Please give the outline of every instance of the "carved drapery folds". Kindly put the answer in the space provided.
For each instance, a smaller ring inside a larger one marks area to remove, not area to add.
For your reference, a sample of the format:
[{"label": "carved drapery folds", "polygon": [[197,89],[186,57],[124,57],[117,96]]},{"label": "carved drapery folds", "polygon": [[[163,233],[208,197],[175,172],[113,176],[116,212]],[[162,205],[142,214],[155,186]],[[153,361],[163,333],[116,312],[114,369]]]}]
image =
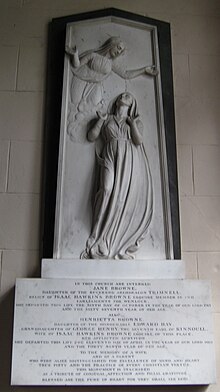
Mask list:
[{"label": "carved drapery folds", "polygon": [[71,48],[66,45],[66,52],[69,57],[70,61],[72,76],[69,105],[67,131],[71,139],[78,142],[82,140],[82,128],[90,118],[91,114],[95,114],[97,110],[101,109],[103,105],[103,86],[102,82],[113,72],[123,79],[133,79],[143,74],[150,75],[156,75],[157,71],[154,66],[147,66],[132,70],[125,70],[124,67],[120,67],[114,60],[123,54],[125,50],[125,43],[118,37],[111,37],[102,45],[95,49],[89,50],[79,55],[76,47]]},{"label": "carved drapery folds", "polygon": [[79,55],[76,47],[71,48],[66,45],[66,52],[69,58],[72,77],[69,96],[67,130],[70,140],[74,142],[83,141],[82,136],[91,119],[98,115],[96,123],[87,133],[87,140],[91,142],[102,141],[102,152],[96,154],[97,166],[97,186],[92,211],[92,221],[91,234],[87,240],[85,249],[81,254],[81,258],[94,259],[100,258],[129,259],[135,258],[135,254],[146,235],[148,227],[151,221],[153,210],[153,192],[151,175],[148,160],[142,140],[143,126],[138,114],[137,101],[131,93],[124,92],[114,99],[114,103],[109,105],[108,113],[102,114],[103,104],[103,87],[102,83],[112,72],[124,79],[133,79],[146,74],[152,76],[156,75],[157,71],[154,66],[149,67],[145,66],[134,70],[126,70],[115,64],[114,60],[125,52],[125,43],[118,37],[111,37],[102,45],[96,49],[89,50]]},{"label": "carved drapery folds", "polygon": [[[180,258],[180,242],[175,135],[170,34],[170,24],[115,9],[105,9],[100,11],[54,19],[51,28],[50,44],[51,48],[48,71],[48,83],[49,89],[46,128],[48,135],[47,177],[45,199],[44,256],[59,259],[77,260],[81,258],[156,260]],[[133,115],[131,107],[136,108]]]},{"label": "carved drapery folds", "polygon": [[95,196],[95,200],[93,208],[93,221],[91,234],[87,242],[85,251],[81,255],[82,258],[101,258],[130,259],[135,257],[135,254],[141,243],[147,234],[147,230],[152,218],[153,208],[153,193],[151,176],[148,161],[142,140],[143,126],[138,113],[136,100],[130,93],[126,92],[119,95],[116,99],[110,114],[103,115],[98,113],[99,118],[94,126],[88,133],[88,141],[94,142],[98,137],[102,137],[104,145],[101,155],[97,157],[99,168],[98,188]]}]

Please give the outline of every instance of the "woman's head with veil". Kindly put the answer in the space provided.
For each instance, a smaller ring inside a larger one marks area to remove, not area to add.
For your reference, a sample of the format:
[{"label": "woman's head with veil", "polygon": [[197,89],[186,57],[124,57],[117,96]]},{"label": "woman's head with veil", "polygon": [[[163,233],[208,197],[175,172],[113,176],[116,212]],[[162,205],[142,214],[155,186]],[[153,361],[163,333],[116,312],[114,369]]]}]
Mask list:
[{"label": "woman's head with veil", "polygon": [[114,114],[116,114],[117,108],[122,104],[126,106],[128,106],[128,116],[133,119],[137,117],[138,116],[138,112],[137,101],[135,97],[129,92],[126,91],[126,92],[121,93],[114,101],[110,106],[108,112]]}]

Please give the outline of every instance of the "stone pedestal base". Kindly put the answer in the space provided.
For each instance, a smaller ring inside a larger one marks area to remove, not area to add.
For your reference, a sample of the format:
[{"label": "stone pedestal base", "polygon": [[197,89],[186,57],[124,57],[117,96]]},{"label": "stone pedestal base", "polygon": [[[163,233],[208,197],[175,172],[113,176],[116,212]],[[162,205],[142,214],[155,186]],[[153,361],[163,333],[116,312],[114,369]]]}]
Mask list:
[{"label": "stone pedestal base", "polygon": [[71,260],[43,259],[42,262],[41,278],[88,278],[93,279],[97,278],[115,279],[115,277],[119,278],[142,279],[184,279],[185,275],[185,266],[183,261],[179,260],[151,260],[153,261],[145,260],[81,260],[77,259]]}]

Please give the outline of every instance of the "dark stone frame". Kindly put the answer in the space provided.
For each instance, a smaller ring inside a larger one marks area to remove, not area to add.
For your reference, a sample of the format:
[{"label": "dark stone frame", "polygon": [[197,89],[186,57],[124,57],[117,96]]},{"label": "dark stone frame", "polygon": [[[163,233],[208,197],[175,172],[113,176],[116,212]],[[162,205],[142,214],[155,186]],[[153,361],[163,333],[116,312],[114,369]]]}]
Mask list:
[{"label": "dark stone frame", "polygon": [[44,258],[53,258],[54,226],[55,220],[56,197],[58,162],[61,110],[64,61],[65,37],[67,23],[77,22],[76,21],[113,16],[152,25],[157,27],[161,72],[162,94],[166,144],[169,185],[169,191],[174,259],[181,259],[179,208],[176,149],[175,121],[174,112],[173,81],[172,67],[170,23],[160,21],[125,11],[111,8],[108,9],[89,12],[63,17],[53,19],[49,26],[47,76],[45,114],[45,144],[44,157],[42,219],[41,256]]}]

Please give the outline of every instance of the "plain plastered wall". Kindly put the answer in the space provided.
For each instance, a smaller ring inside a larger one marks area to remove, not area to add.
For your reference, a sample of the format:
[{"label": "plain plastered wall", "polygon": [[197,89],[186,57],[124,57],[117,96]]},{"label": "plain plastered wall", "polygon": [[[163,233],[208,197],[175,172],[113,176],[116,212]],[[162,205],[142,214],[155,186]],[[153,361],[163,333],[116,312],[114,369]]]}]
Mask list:
[{"label": "plain plastered wall", "polygon": [[[11,336],[13,312],[13,289],[16,277],[33,277],[39,275],[39,232],[42,164],[43,128],[47,31],[49,21],[55,17],[110,7],[115,7],[171,23],[173,56],[174,84],[180,201],[182,247],[188,278],[199,279],[211,279],[213,298],[218,385],[206,387],[163,387],[147,388],[148,391],[200,391],[219,392],[220,388],[220,183],[219,179],[220,157],[220,0],[111,0],[0,0],[0,189],[0,287],[1,291],[0,346],[0,391],[4,392],[12,390],[27,391],[49,391],[49,388],[11,388],[9,384],[11,349]],[[134,386],[122,389],[135,390]],[[60,391],[66,388],[52,388]]]}]

